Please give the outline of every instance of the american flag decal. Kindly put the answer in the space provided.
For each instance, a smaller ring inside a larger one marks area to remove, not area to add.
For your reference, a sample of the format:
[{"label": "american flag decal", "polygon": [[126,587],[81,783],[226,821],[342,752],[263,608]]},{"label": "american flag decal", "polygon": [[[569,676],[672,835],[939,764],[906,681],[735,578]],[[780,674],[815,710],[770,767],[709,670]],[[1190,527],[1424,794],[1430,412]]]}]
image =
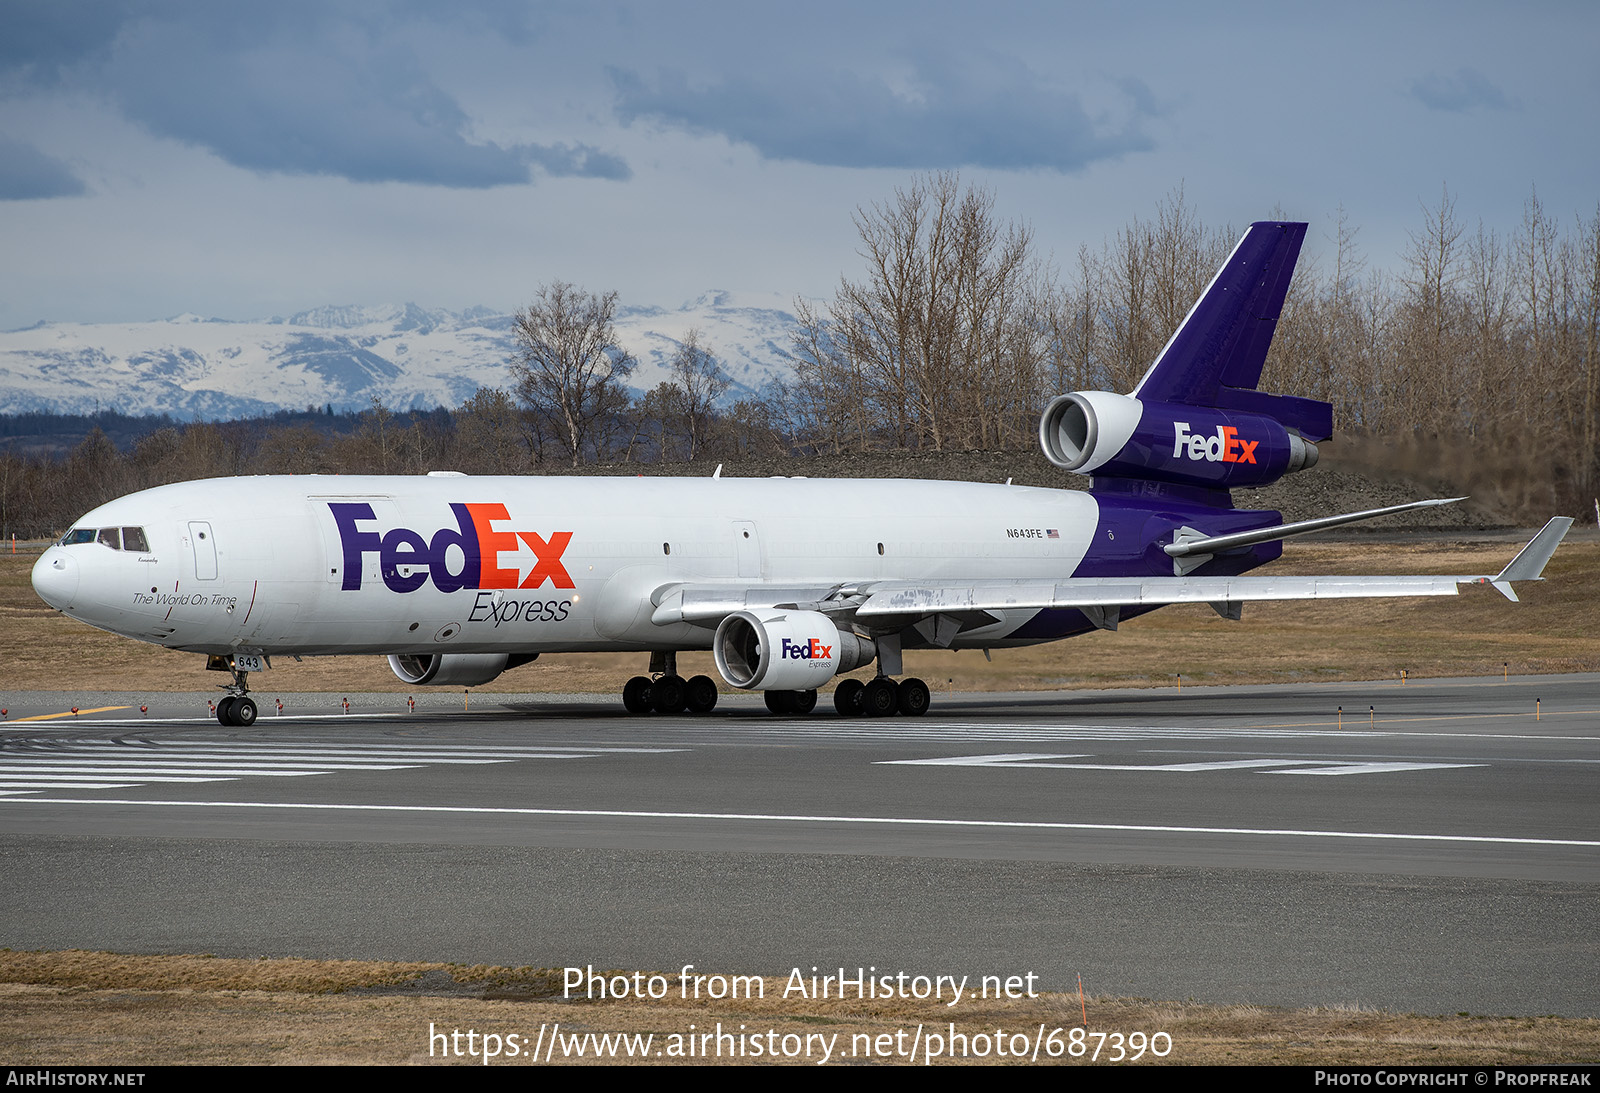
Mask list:
[{"label": "american flag decal", "polygon": [[1060,537],[1057,529],[1046,529],[1046,537],[1052,539],[1059,539]]}]

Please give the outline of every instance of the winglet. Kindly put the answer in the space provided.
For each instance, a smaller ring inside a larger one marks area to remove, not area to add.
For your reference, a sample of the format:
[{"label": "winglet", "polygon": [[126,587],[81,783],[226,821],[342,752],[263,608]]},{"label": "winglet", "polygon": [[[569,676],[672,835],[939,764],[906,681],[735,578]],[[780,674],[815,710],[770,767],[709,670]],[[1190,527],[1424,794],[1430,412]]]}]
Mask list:
[{"label": "winglet", "polygon": [[1511,581],[1541,580],[1544,568],[1574,522],[1572,517],[1553,517],[1541,530],[1506,566],[1490,583],[1511,601],[1516,602],[1517,598],[1511,586]]}]

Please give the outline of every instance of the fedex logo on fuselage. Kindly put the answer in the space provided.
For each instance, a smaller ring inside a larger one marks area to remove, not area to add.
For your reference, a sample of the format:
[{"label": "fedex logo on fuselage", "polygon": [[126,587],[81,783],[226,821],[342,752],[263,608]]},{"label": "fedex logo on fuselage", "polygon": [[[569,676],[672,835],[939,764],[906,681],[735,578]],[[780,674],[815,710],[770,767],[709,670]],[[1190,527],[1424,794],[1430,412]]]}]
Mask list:
[{"label": "fedex logo on fuselage", "polygon": [[[499,503],[449,504],[457,526],[438,528],[429,538],[412,529],[399,527],[380,533],[360,525],[377,521],[372,506],[365,502],[328,503],[339,532],[342,550],[342,591],[362,588],[363,555],[377,553],[382,580],[387,588],[398,593],[414,592],[430,580],[440,592],[453,592],[461,589],[538,588],[547,580],[556,588],[570,589],[576,587],[561,559],[574,534],[569,531],[552,533],[548,539],[533,531],[495,531],[493,524],[510,520],[506,507]],[[503,554],[523,555],[513,568],[500,568]]]},{"label": "fedex logo on fuselage", "polygon": [[831,659],[832,646],[822,644],[819,639],[813,638],[803,642],[795,642],[787,638],[781,638],[780,659]]},{"label": "fedex logo on fuselage", "polygon": [[1230,426],[1219,426],[1214,434],[1190,434],[1188,422],[1174,422],[1175,440],[1172,454],[1174,458],[1185,456],[1191,460],[1200,461],[1256,464],[1255,450],[1261,441],[1240,440],[1237,428]]}]

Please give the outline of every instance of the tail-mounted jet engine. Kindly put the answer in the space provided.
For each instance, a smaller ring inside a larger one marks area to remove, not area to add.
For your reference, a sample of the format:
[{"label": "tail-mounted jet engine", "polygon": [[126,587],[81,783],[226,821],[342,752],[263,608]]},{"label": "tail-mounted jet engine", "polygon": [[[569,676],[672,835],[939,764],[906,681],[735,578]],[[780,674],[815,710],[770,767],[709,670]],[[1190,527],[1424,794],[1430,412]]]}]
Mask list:
[{"label": "tail-mounted jet engine", "polygon": [[499,654],[411,654],[389,655],[388,660],[394,674],[405,683],[416,685],[443,685],[476,686],[488,683],[507,670],[535,660],[538,654]]},{"label": "tail-mounted jet engine", "polygon": [[1317,447],[1270,417],[1238,410],[1146,401],[1127,395],[1098,391],[1061,394],[1048,405],[1040,420],[1040,442],[1046,456],[1055,464],[1076,473],[1098,477],[1152,479],[1212,489],[1252,488],[1270,484],[1287,474],[1310,468],[1318,461]]},{"label": "tail-mounted jet engine", "polygon": [[721,675],[732,687],[750,690],[814,690],[835,676],[871,662],[877,655],[874,641],[837,628],[827,616],[817,612],[766,608],[741,611],[727,616],[718,627],[713,646],[715,662]]}]

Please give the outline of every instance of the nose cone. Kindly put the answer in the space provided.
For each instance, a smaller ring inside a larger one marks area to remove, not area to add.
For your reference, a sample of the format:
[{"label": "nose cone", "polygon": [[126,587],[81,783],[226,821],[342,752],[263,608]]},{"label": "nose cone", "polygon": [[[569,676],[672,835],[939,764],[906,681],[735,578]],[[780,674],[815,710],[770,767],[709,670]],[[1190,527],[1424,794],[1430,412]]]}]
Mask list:
[{"label": "nose cone", "polygon": [[63,610],[71,606],[77,593],[80,577],[78,564],[68,551],[58,546],[53,546],[45,551],[33,568],[32,575],[32,584],[37,595],[54,609]]}]

